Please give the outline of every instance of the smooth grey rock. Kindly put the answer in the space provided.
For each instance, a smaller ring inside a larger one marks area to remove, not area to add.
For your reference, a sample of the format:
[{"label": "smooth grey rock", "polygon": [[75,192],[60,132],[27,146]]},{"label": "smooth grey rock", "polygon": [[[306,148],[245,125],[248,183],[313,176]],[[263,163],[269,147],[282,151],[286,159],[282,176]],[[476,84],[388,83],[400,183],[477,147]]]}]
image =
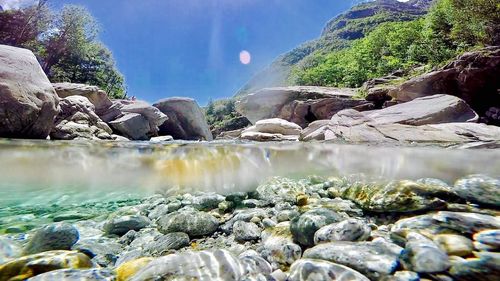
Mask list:
[{"label": "smooth grey rock", "polygon": [[165,234],[173,232],[183,232],[187,234],[192,238],[204,236],[213,234],[217,229],[219,225],[219,221],[213,216],[207,213],[199,211],[187,209],[188,210],[182,209],[181,210],[171,213],[159,219],[158,224],[158,228],[161,232]]},{"label": "smooth grey rock", "polygon": [[288,280],[293,281],[322,281],[326,280],[349,281],[369,281],[370,279],[358,272],[348,267],[338,264],[326,261],[311,259],[301,259],[292,264]]},{"label": "smooth grey rock", "polygon": [[410,271],[397,271],[393,276],[389,276],[389,278],[383,280],[386,281],[420,281],[420,277],[419,277],[418,273]]},{"label": "smooth grey rock", "polygon": [[25,254],[33,254],[53,250],[69,250],[78,240],[80,236],[79,232],[73,225],[63,222],[61,223],[55,223],[47,225],[37,230],[31,238],[25,248]]},{"label": "smooth grey rock", "polygon": [[420,273],[437,273],[446,271],[450,266],[450,262],[446,253],[436,245],[433,241],[418,233],[410,233],[407,237],[407,241],[402,259],[410,270]]},{"label": "smooth grey rock", "polygon": [[134,215],[132,216],[125,216],[114,218],[104,224],[103,229],[108,234],[113,234],[121,236],[127,233],[128,231],[133,230],[137,231],[149,225],[150,223],[149,219],[146,217],[138,215]]},{"label": "smooth grey rock", "polygon": [[324,242],[345,241],[363,241],[367,239],[370,235],[371,229],[364,221],[357,219],[348,219],[343,221],[325,226],[321,228],[315,233],[314,238],[314,243],[317,244]]},{"label": "smooth grey rock", "polygon": [[298,217],[294,218],[291,222],[290,229],[292,234],[295,241],[302,245],[306,246],[310,246],[314,245],[314,235],[317,230],[324,226],[332,223],[337,222],[342,220],[342,216],[337,213],[327,209],[315,209],[310,211],[306,212]]},{"label": "smooth grey rock", "polygon": [[113,281],[117,279],[114,274],[111,270],[105,269],[61,269],[44,273],[31,278],[26,279],[29,281],[50,281],[54,280],[67,281],[75,280],[98,281]]},{"label": "smooth grey rock", "polygon": [[147,245],[146,252],[155,257],[162,256],[168,254],[170,250],[177,250],[182,248],[188,246],[190,241],[189,237],[186,233],[178,232],[172,232],[158,237],[151,243]]},{"label": "smooth grey rock", "polygon": [[154,104],[155,107],[168,116],[169,119],[160,126],[160,135],[171,135],[174,139],[189,140],[204,140],[209,141],[213,140],[213,137],[201,108],[198,105],[195,100],[188,98],[174,97],[172,98],[162,99]]},{"label": "smooth grey rock", "polygon": [[91,238],[86,238],[82,239],[72,247],[72,250],[77,250],[83,253],[92,258],[93,262],[100,266],[105,267],[113,266],[123,250],[123,245],[117,242],[116,240],[105,237]]},{"label": "smooth grey rock", "polygon": [[59,111],[59,99],[57,95],[34,54],[30,50],[3,45],[0,45],[0,137],[9,138],[26,138],[45,139],[49,134],[53,126],[54,118]]},{"label": "smooth grey rock", "polygon": [[454,184],[454,189],[459,196],[473,203],[484,204],[495,206],[500,206],[500,180],[496,179],[483,175],[473,175],[460,179]]},{"label": "smooth grey rock", "polygon": [[213,251],[205,251],[197,252],[191,251],[178,254],[173,254],[155,259],[135,274],[129,281],[141,281],[162,279],[171,280],[239,280],[244,274],[244,268],[237,258],[225,250],[215,250]]},{"label": "smooth grey rock", "polygon": [[256,224],[252,222],[236,221],[233,225],[233,233],[235,236],[235,240],[240,242],[251,241],[259,239],[260,237],[261,230],[259,228]]},{"label": "smooth grey rock", "polygon": [[208,194],[195,195],[192,201],[192,203],[193,207],[199,210],[203,211],[207,211],[212,210],[218,208],[219,203],[220,203],[225,200],[224,196],[218,194],[212,193],[206,193]]},{"label": "smooth grey rock", "polygon": [[150,139],[150,142],[157,143],[166,142],[170,142],[174,140],[172,136],[157,136],[159,137],[154,137]]},{"label": "smooth grey rock", "polygon": [[221,228],[226,234],[230,234],[233,230],[233,226],[235,222],[240,221],[250,222],[254,217],[260,218],[261,220],[268,217],[268,214],[266,210],[258,208],[253,208],[255,209],[248,209],[238,210],[234,212],[232,217],[221,226]]},{"label": "smooth grey rock", "polygon": [[383,239],[377,239],[371,242],[357,242],[341,241],[319,244],[309,249],[304,252],[303,258],[326,260],[332,262],[347,266],[356,270],[372,279],[377,279],[383,276],[392,274],[397,268],[399,264],[399,255],[403,252],[403,248],[388,242]]},{"label": "smooth grey rock", "polygon": [[148,134],[151,129],[148,120],[141,115],[136,113],[127,113],[115,120],[108,123],[113,129],[115,131],[131,140],[148,140],[149,138]]}]

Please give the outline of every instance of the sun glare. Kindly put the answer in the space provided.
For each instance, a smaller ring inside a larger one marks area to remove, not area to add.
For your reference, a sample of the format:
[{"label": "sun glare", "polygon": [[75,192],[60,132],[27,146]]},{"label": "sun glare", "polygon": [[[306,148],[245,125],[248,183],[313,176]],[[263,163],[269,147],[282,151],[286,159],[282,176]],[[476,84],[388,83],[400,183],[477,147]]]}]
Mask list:
[{"label": "sun glare", "polygon": [[251,61],[251,55],[248,51],[244,50],[240,52],[239,57],[241,63],[245,65],[249,64]]}]

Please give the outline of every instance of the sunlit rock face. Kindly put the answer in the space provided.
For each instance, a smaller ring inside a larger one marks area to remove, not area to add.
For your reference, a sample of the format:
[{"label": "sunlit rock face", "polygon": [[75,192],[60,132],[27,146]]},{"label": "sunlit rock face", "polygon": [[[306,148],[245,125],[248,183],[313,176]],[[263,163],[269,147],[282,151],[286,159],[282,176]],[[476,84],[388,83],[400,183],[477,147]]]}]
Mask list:
[{"label": "sunlit rock face", "polygon": [[52,86],[33,53],[26,49],[0,45],[0,137],[19,138],[45,139],[49,134],[52,128],[54,119],[59,111],[59,100]]}]

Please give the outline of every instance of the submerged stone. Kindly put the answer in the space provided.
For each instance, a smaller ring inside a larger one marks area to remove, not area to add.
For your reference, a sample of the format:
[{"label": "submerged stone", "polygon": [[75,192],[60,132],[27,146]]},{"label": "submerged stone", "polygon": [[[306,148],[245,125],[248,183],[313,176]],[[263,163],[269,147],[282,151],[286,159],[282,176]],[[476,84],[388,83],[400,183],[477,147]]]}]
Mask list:
[{"label": "submerged stone", "polygon": [[486,281],[497,280],[500,275],[500,253],[486,253],[484,252],[480,254],[478,258],[467,259],[460,262],[455,262],[452,266],[449,271],[450,275],[457,281]]},{"label": "submerged stone", "polygon": [[356,270],[372,279],[378,279],[386,275],[392,274],[397,268],[399,264],[399,255],[403,252],[403,248],[388,242],[383,239],[377,239],[371,242],[359,242],[341,241],[319,244],[309,249],[304,252],[303,258],[326,260],[332,262],[347,266]]},{"label": "submerged stone", "polygon": [[336,222],[340,221],[344,218],[339,214],[327,209],[317,209],[306,212],[300,216],[295,218],[291,222],[290,229],[292,234],[295,241],[302,245],[306,246],[310,246],[314,245],[314,235],[317,230],[326,225]]},{"label": "submerged stone", "polygon": [[480,243],[488,245],[496,249],[500,248],[500,229],[497,229],[493,230],[485,230],[477,233],[473,235],[474,240]]},{"label": "submerged stone", "polygon": [[212,251],[205,251],[197,252],[191,251],[179,254],[174,254],[158,258],[145,265],[145,266],[128,280],[132,281],[161,280],[239,280],[245,273],[242,265],[239,260],[227,251],[223,250],[216,250]]},{"label": "submerged stone", "polygon": [[288,280],[293,281],[321,281],[325,280],[352,281],[370,281],[367,277],[356,271],[348,267],[338,264],[326,261],[311,259],[301,259],[292,264]]},{"label": "submerged stone", "polygon": [[235,236],[235,240],[241,242],[256,240],[260,238],[260,235],[261,231],[258,226],[254,223],[252,222],[236,221],[233,226],[233,233]]},{"label": "submerged stone", "polygon": [[154,260],[154,258],[146,257],[145,257],[133,260],[123,263],[119,266],[117,267],[116,271],[117,277],[117,281],[124,281],[128,280],[138,272],[148,265],[150,262]]},{"label": "submerged stone", "polygon": [[112,271],[105,269],[87,269],[83,270],[79,269],[61,269],[41,274],[27,280],[30,281],[50,281],[54,280],[65,281],[81,280],[92,281],[112,281],[116,280],[114,273]]},{"label": "submerged stone", "polygon": [[365,222],[358,219],[348,219],[343,221],[325,226],[321,228],[315,233],[314,238],[314,243],[317,244],[324,242],[343,241],[363,241],[367,239],[370,235],[371,229]]},{"label": "submerged stone", "polygon": [[21,245],[19,244],[15,241],[5,237],[0,236],[0,264],[2,264],[8,261],[9,260],[20,257],[22,253]]},{"label": "submerged stone", "polygon": [[352,183],[347,182],[340,185],[337,185],[331,188],[330,192],[337,194],[340,198],[351,200],[358,204],[363,210],[375,212],[407,212],[442,209],[446,207],[446,200],[456,197],[453,193],[450,188],[438,184],[422,183],[406,180],[394,181],[387,184],[365,183],[358,182]]},{"label": "submerged stone", "polygon": [[290,230],[290,222],[283,222],[276,225],[271,229],[267,229],[262,233],[264,251],[261,253],[264,258],[271,263],[275,263],[286,266],[291,264],[300,258],[302,254],[302,250],[300,246],[294,243],[292,234]]},{"label": "submerged stone", "polygon": [[465,237],[460,235],[450,234],[440,234],[433,237],[434,242],[449,255],[456,256],[467,256],[471,254],[473,250],[473,244],[471,240]]},{"label": "submerged stone", "polygon": [[500,206],[500,180],[496,179],[483,175],[473,175],[460,179],[455,183],[454,188],[457,194],[461,197],[469,201],[474,203],[491,205],[496,206]]},{"label": "submerged stone", "polygon": [[431,240],[417,233],[410,233],[407,237],[407,241],[404,254],[403,253],[402,259],[406,267],[409,269],[419,273],[434,273],[446,271],[450,266],[449,258],[446,253],[442,250]]},{"label": "submerged stone", "polygon": [[169,253],[169,251],[173,250],[177,250],[182,248],[188,246],[190,241],[189,237],[186,233],[178,232],[172,232],[174,233],[169,233],[155,238],[154,242],[147,244],[145,251],[155,257],[162,256]]},{"label": "submerged stone", "polygon": [[15,280],[23,280],[32,277],[37,274],[41,274],[50,271],[67,268],[78,269],[91,268],[93,264],[88,256],[82,253],[74,251],[64,251],[61,250],[57,251],[50,251],[26,256],[12,260],[0,266],[0,281]]},{"label": "submerged stone", "polygon": [[127,233],[128,231],[133,230],[137,231],[149,225],[151,223],[147,217],[136,215],[131,216],[124,216],[112,219],[106,223],[103,227],[104,231],[108,234],[113,234],[121,236]]},{"label": "submerged stone", "polygon": [[25,252],[28,254],[33,254],[53,250],[68,250],[78,241],[79,237],[79,232],[72,224],[64,223],[56,223],[45,226],[37,230],[33,236],[29,241],[25,248]]},{"label": "submerged stone", "polygon": [[207,213],[190,209],[184,209],[169,214],[159,219],[158,223],[159,231],[165,234],[173,232],[183,232],[189,235],[189,237],[199,237],[209,235],[214,233],[217,229],[219,225],[219,221],[213,216]]}]

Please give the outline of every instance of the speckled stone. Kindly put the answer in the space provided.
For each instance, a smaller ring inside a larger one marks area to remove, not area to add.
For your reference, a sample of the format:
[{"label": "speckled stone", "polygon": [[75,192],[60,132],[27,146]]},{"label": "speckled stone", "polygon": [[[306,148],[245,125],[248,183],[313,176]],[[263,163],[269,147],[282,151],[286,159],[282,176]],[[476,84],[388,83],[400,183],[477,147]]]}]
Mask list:
[{"label": "speckled stone", "polygon": [[104,224],[103,229],[107,234],[112,234],[121,236],[127,233],[128,231],[133,230],[137,231],[144,228],[150,224],[150,220],[146,217],[138,215],[134,215],[130,216],[123,216],[111,219],[111,220]]},{"label": "speckled stone", "polygon": [[298,217],[294,218],[291,222],[290,229],[295,241],[300,244],[304,246],[310,246],[314,245],[314,235],[317,230],[326,225],[340,221],[344,218],[341,215],[335,212],[328,209],[316,209],[304,213]]},{"label": "speckled stone", "polygon": [[433,241],[418,233],[410,233],[407,237],[407,241],[402,259],[406,267],[411,270],[420,273],[437,273],[446,271],[450,266],[449,258],[445,252],[436,245]]},{"label": "speckled stone", "polygon": [[116,279],[115,275],[111,270],[103,269],[62,269],[41,274],[27,280],[28,281],[52,281],[56,280],[61,281],[72,281],[76,280],[95,281],[115,281]]},{"label": "speckled stone", "polygon": [[254,223],[252,222],[236,221],[233,226],[233,233],[235,236],[235,240],[241,242],[256,240],[260,238],[261,231],[258,226]]},{"label": "speckled stone", "polygon": [[469,201],[474,203],[491,205],[496,206],[500,206],[500,180],[489,177],[485,175],[472,175],[458,180],[454,185],[454,189],[459,196]]},{"label": "speckled stone", "polygon": [[281,265],[286,266],[290,265],[301,257],[302,253],[302,250],[300,246],[293,242],[293,238],[290,229],[290,222],[284,222],[277,224],[274,228],[265,230],[262,235],[264,252],[260,252],[264,258],[271,263],[276,263]]},{"label": "speckled stone", "polygon": [[159,231],[165,234],[173,232],[183,232],[189,235],[189,237],[200,237],[213,234],[217,229],[219,225],[219,221],[213,216],[205,212],[188,209],[181,209],[181,210],[171,213],[163,217],[158,221]]},{"label": "speckled stone", "polygon": [[172,250],[177,250],[187,246],[189,246],[190,238],[186,233],[180,232],[173,232],[160,236],[156,237],[153,242],[147,244],[145,251],[155,257],[157,257],[168,254]]},{"label": "speckled stone", "polygon": [[371,229],[364,221],[357,219],[348,219],[343,221],[325,226],[321,228],[317,231],[314,236],[314,243],[317,244],[324,242],[343,241],[363,241],[367,239],[370,235]]}]

